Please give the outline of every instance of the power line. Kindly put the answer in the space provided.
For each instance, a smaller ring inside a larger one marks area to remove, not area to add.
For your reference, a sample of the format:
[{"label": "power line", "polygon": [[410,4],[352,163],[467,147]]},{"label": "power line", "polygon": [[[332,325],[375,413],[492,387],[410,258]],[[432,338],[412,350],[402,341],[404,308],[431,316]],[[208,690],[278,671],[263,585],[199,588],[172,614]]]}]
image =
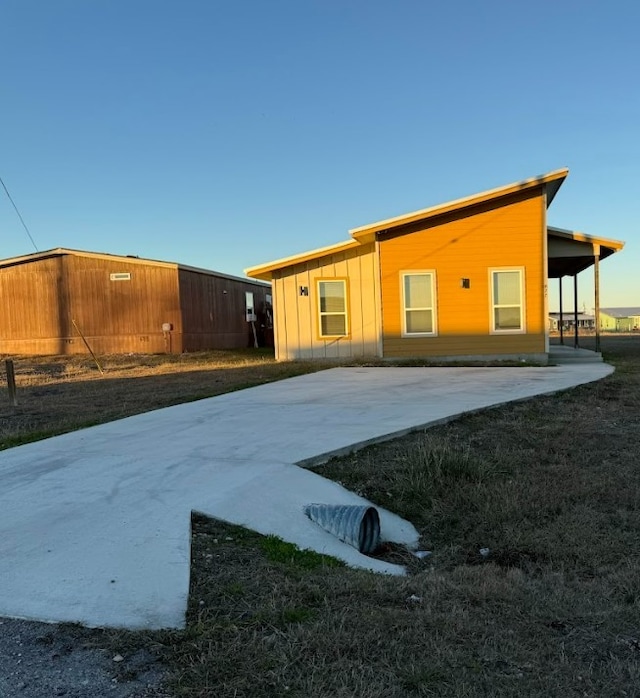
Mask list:
[{"label": "power line", "polygon": [[15,203],[12,198],[4,182],[0,176],[0,182],[5,192],[21,222],[34,248],[37,253],[39,251],[33,238]]}]

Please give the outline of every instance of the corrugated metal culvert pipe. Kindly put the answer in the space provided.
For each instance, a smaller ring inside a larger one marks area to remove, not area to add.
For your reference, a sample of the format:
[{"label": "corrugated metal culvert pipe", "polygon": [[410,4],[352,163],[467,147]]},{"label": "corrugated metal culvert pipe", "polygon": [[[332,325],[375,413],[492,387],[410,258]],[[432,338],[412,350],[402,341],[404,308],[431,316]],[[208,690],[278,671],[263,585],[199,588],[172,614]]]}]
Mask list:
[{"label": "corrugated metal culvert pipe", "polygon": [[378,547],[380,539],[380,526],[379,515],[375,507],[363,505],[332,505],[315,503],[305,507],[305,513],[310,519],[342,541],[358,549],[361,553],[370,554]]}]

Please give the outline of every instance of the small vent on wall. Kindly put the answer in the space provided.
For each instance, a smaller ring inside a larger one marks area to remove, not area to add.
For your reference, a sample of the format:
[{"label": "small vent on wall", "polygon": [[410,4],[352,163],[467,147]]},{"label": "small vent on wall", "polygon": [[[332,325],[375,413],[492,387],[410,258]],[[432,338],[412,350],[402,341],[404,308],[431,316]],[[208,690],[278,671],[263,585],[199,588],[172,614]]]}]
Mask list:
[{"label": "small vent on wall", "polygon": [[130,281],[131,279],[131,273],[127,272],[128,273],[111,273],[110,276],[110,280],[113,281]]}]

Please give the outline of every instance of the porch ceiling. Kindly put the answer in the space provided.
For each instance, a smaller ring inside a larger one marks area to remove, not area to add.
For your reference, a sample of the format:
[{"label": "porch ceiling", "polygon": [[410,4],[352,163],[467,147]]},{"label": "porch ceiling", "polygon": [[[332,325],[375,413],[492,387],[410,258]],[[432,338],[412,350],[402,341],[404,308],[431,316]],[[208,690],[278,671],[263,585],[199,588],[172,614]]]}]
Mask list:
[{"label": "porch ceiling", "polygon": [[[595,261],[594,255],[588,257],[584,256],[555,258],[548,258],[548,278],[560,278],[564,276],[573,276],[583,271],[589,267],[594,265]],[[600,260],[610,255],[612,252],[605,254],[601,247],[601,253]]]},{"label": "porch ceiling", "polygon": [[583,271],[595,263],[595,250],[599,249],[599,259],[603,260],[623,248],[624,243],[619,241],[596,237],[573,231],[557,228],[547,227],[548,251],[548,278],[560,278],[564,276],[573,276]]}]

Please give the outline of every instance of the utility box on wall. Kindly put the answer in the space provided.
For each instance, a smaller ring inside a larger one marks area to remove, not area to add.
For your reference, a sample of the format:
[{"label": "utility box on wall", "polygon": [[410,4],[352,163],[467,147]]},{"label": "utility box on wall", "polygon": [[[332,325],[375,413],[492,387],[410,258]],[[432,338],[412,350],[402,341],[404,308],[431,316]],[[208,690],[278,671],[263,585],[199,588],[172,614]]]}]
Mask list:
[{"label": "utility box on wall", "polygon": [[254,309],[254,296],[253,292],[245,292],[245,304],[246,322],[255,322],[257,318]]}]

